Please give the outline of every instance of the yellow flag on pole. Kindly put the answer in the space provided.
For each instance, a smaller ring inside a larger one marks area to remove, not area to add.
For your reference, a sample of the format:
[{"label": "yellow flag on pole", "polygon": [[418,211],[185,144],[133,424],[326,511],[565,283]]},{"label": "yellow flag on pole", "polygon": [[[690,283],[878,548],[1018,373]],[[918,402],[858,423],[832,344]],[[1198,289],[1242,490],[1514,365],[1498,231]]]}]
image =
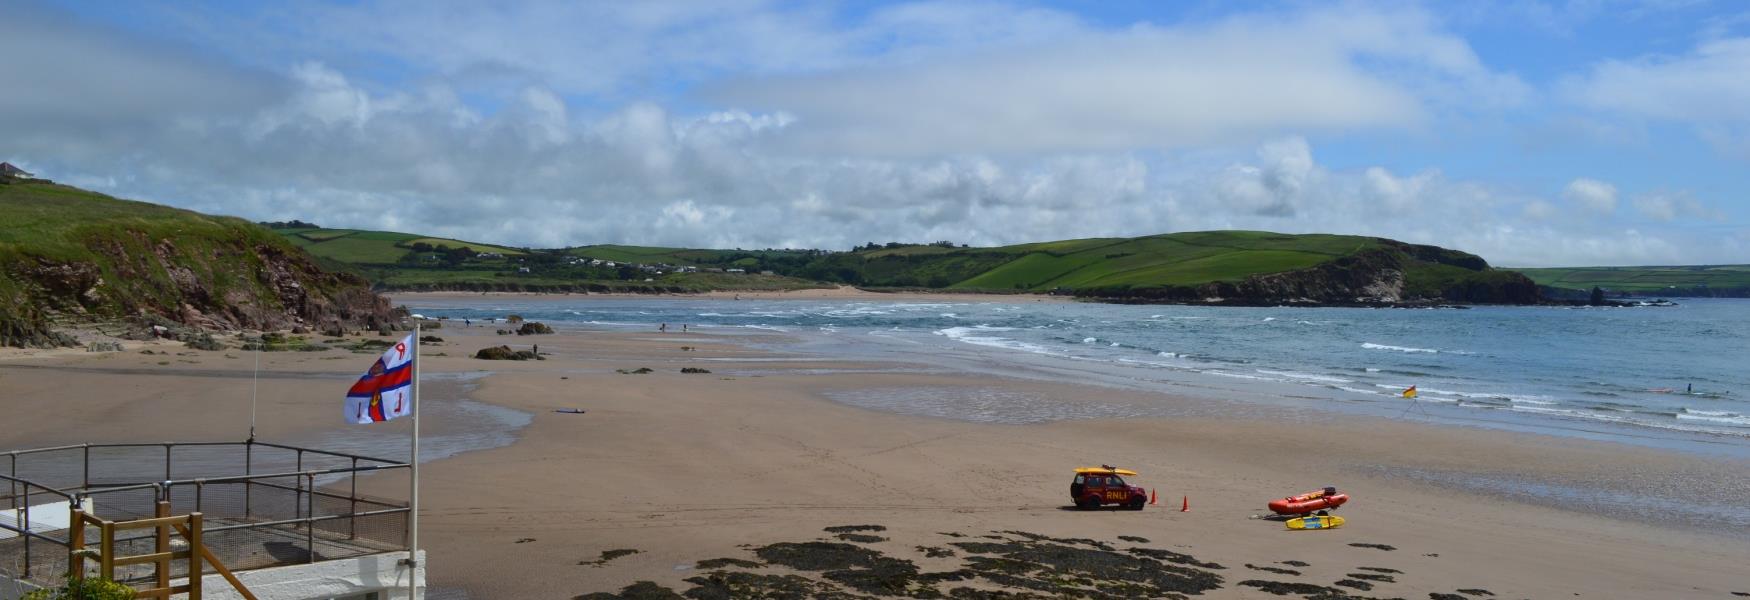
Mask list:
[{"label": "yellow flag on pole", "polygon": [[1416,398],[1418,395],[1417,387],[1413,385],[1408,388],[1401,393],[1404,398]]}]

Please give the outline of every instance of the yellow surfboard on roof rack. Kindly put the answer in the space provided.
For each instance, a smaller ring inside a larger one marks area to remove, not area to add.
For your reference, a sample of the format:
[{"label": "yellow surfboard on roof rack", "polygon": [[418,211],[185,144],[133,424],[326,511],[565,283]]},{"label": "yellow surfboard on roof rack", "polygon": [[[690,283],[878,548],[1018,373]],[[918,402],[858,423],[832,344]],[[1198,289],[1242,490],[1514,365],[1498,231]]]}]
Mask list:
[{"label": "yellow surfboard on roof rack", "polygon": [[1115,475],[1124,476],[1135,476],[1139,474],[1132,470],[1102,466],[1098,467],[1080,467],[1075,469],[1075,473],[1080,474]]}]

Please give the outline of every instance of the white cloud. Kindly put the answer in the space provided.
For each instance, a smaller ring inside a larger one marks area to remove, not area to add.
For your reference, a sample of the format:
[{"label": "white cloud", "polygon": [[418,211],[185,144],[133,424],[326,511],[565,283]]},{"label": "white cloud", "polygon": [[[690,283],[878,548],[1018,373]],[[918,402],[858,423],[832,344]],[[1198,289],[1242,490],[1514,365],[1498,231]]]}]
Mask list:
[{"label": "white cloud", "polygon": [[1588,73],[1562,81],[1560,89],[1569,100],[1586,107],[1615,114],[1688,124],[1694,127],[1699,135],[1724,153],[1750,158],[1750,79],[1743,75],[1750,72],[1750,36],[1705,40],[1687,54],[1675,56],[1649,56],[1630,61],[1608,60],[1595,65]]},{"label": "white cloud", "polygon": [[1559,211],[1553,204],[1543,200],[1532,200],[1525,205],[1523,209],[1522,214],[1529,219],[1538,220],[1546,220],[1556,216]]},{"label": "white cloud", "polygon": [[1717,210],[1703,204],[1688,193],[1680,192],[1654,192],[1636,196],[1633,201],[1635,208],[1643,215],[1656,221],[1667,222],[1682,218],[1688,218],[1717,221],[1723,220],[1724,216]]},{"label": "white cloud", "polygon": [[[107,192],[262,220],[304,219],[331,226],[411,231],[486,242],[543,247],[603,243],[728,247],[847,247],[865,242],[949,240],[978,245],[1225,228],[1376,235],[1464,249],[1506,264],[1595,264],[1702,257],[1746,244],[1673,234],[1656,222],[1629,234],[1596,219],[1561,221],[1555,205],[1489,183],[1450,178],[1439,170],[1319,162],[1318,132],[1413,127],[1458,105],[1509,106],[1527,96],[1518,80],[1483,67],[1466,44],[1418,12],[1375,12],[1352,6],[1285,14],[1246,14],[1215,22],[1103,30],[1055,12],[973,4],[882,7],[849,28],[809,9],[777,14],[760,5],[515,5],[498,12],[466,6],[431,32],[419,30],[429,16],[384,23],[385,36],[364,43],[433,70],[431,77],[391,86],[341,56],[358,48],[344,41],[392,4],[336,13],[333,32],[312,34],[309,51],[273,75],[188,67],[186,57],[110,44],[89,31],[68,30],[85,63],[62,66],[75,79],[101,78],[111,68],[162,74],[179,86],[160,106],[128,107],[125,93],[82,106],[82,86],[57,86],[41,68],[21,75],[67,104],[0,95],[0,149],[50,177],[102,187]],[[719,95],[620,99],[639,77],[720,80]],[[1569,201],[1615,204],[1615,188],[1601,181],[1575,180]],[[739,93],[772,105],[712,102]],[[586,25],[575,11],[615,13]],[[77,116],[114,109],[104,121],[78,121]],[[845,85],[838,91],[802,87],[807,82]],[[526,35],[506,36],[511,27],[534,23]],[[205,95],[244,99],[200,104]],[[462,36],[443,48],[446,31]]]},{"label": "white cloud", "polygon": [[797,114],[801,125],[792,131],[798,149],[896,156],[967,152],[1093,151],[1142,148],[1171,148],[1262,139],[1284,130],[1308,132],[1414,128],[1425,122],[1431,112],[1516,105],[1530,94],[1519,79],[1486,69],[1462,39],[1444,32],[1425,13],[1376,11],[1347,6],[1318,12],[1241,14],[1221,21],[1176,26],[1141,25],[1116,31],[1072,27],[1056,38],[946,55],[930,61],[843,67],[800,74],[737,78],[712,86],[707,98],[718,102]]},{"label": "white cloud", "polygon": [[1569,183],[1563,190],[1563,197],[1570,202],[1577,204],[1582,208],[1595,213],[1604,214],[1614,213],[1617,207],[1617,188],[1610,183],[1588,178],[1577,178]]}]

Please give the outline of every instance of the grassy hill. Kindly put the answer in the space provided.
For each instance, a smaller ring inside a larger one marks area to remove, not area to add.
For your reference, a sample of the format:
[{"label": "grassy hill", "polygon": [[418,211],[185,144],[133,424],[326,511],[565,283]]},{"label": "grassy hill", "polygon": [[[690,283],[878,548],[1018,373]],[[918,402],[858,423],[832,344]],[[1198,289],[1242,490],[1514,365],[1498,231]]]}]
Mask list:
[{"label": "grassy hill", "polygon": [[1517,269],[1541,285],[1583,294],[1595,286],[1614,293],[1624,293],[1637,295],[1750,297],[1750,265],[1712,265],[1702,266],[1586,267],[1582,268],[1539,268]]},{"label": "grassy hill", "polygon": [[301,320],[313,325],[326,320],[352,322],[388,316],[388,306],[368,290],[367,282],[353,275],[326,271],[298,247],[272,231],[240,219],[207,215],[143,202],[124,200],[47,181],[0,181],[0,344],[17,345],[41,342],[50,322],[57,319],[96,319],[152,315],[184,323],[225,327],[273,327]]},{"label": "grassy hill", "polygon": [[1535,286],[1515,273],[1491,269],[1481,258],[1460,252],[1369,237],[1315,234],[1295,235],[1253,231],[1182,232],[1135,238],[1096,238],[985,248],[969,248],[940,245],[889,246],[823,256],[802,268],[803,276],[868,286],[934,288],[975,291],[1054,292],[1107,300],[1150,301],[1294,302],[1349,303],[1365,298],[1411,301],[1535,302]]},{"label": "grassy hill", "polygon": [[[412,234],[321,229],[288,229],[281,232],[315,254],[347,263],[388,289],[683,292],[713,290],[794,289],[840,283],[873,288],[906,288],[1009,293],[1070,293],[1091,298],[1131,301],[1223,301],[1353,303],[1359,298],[1410,301],[1535,302],[1535,286],[1514,272],[1492,270],[1481,258],[1460,252],[1369,237],[1312,234],[1292,235],[1253,231],[1187,232],[1135,238],[1093,238],[974,249],[947,243],[869,245],[850,252],[781,249],[743,250],[597,245],[550,250],[510,249],[453,240],[435,240]],[[420,242],[498,253],[503,257],[455,256],[414,248]],[[616,267],[594,266],[593,261],[612,261]]]},{"label": "grassy hill", "polygon": [[[368,277],[380,289],[403,290],[672,293],[686,293],[719,290],[783,290],[825,287],[821,283],[774,275],[759,275],[764,259],[778,260],[781,255],[805,257],[810,251],[741,251],[606,245],[544,250],[532,250],[406,233],[361,230],[299,227],[277,229],[287,240],[335,266]],[[743,268],[752,274],[737,274],[661,271],[589,266],[583,259],[596,259],[628,265],[713,266],[721,269]]]},{"label": "grassy hill", "polygon": [[415,245],[442,246],[453,248],[467,247],[479,252],[491,252],[511,256],[524,255],[524,250],[443,238],[438,238],[402,233],[363,230],[318,228],[314,229],[282,229],[276,230],[289,241],[316,256],[353,265],[391,265],[400,263],[409,255],[415,253]]}]

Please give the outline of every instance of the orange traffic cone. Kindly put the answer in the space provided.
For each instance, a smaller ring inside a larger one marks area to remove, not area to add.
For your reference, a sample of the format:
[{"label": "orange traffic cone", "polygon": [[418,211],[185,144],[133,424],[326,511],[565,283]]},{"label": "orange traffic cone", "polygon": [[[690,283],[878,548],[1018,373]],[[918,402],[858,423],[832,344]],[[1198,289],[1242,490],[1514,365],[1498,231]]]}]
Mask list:
[{"label": "orange traffic cone", "polygon": [[1181,512],[1189,512],[1188,500],[1188,496],[1182,496],[1182,505]]},{"label": "orange traffic cone", "polygon": [[1154,490],[1151,489],[1150,493],[1150,497],[1149,504],[1151,505],[1155,505],[1157,500],[1157,496]]}]

